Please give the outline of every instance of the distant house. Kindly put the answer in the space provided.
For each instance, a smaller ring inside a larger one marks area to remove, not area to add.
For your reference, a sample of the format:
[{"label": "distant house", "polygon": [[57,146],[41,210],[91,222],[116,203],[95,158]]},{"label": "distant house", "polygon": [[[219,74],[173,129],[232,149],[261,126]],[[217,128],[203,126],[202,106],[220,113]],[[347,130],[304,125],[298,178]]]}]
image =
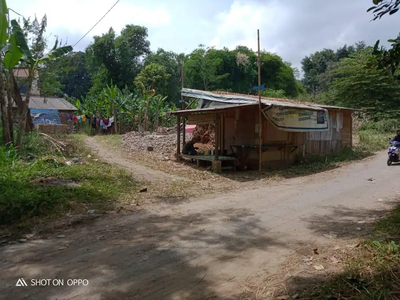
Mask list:
[{"label": "distant house", "polygon": [[[21,94],[25,94],[27,93],[28,85],[27,81],[28,79],[28,70],[23,68],[18,68],[13,70],[14,76],[16,79]],[[39,77],[37,72],[36,72],[34,81],[33,81],[31,93],[33,95],[40,95],[40,92],[38,84],[38,79]]]},{"label": "distant house", "polygon": [[[66,100],[62,98],[49,97],[31,96],[29,104],[29,107],[34,124],[68,124],[68,120],[77,110],[77,108]],[[14,110],[18,109],[14,103]]]},{"label": "distant house", "polygon": [[[67,124],[73,113],[77,111],[77,108],[66,100],[62,98],[54,97],[45,97],[40,95],[40,90],[38,84],[38,74],[35,74],[35,78],[32,85],[31,95],[29,103],[29,107],[34,124]],[[20,68],[21,69],[14,69],[14,73],[21,95],[26,95],[28,86],[27,82],[28,76],[28,70]],[[15,113],[17,108],[14,102],[14,107]]]}]

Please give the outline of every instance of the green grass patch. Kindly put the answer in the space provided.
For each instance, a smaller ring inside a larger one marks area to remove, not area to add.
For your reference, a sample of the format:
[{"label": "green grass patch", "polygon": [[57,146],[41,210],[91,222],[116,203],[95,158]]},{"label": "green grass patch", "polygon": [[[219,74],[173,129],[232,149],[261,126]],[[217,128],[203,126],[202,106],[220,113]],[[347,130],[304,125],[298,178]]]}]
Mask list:
[{"label": "green grass patch", "polygon": [[[110,210],[117,204],[120,197],[136,190],[136,185],[130,174],[125,171],[97,161],[92,157],[87,157],[89,150],[83,147],[82,141],[78,138],[71,139],[66,142],[74,144],[75,152],[64,158],[47,144],[39,135],[29,136],[25,142],[31,144],[32,148],[25,148],[25,153],[18,153],[12,148],[0,147],[0,225],[13,224],[36,217],[56,216],[63,212],[70,211],[84,211],[89,209],[104,210]],[[72,161],[72,157],[78,157],[83,164],[66,165],[64,161]],[[32,152],[32,156],[25,155]]]},{"label": "green grass patch", "polygon": [[364,130],[358,132],[358,133],[360,144],[356,146],[362,151],[373,152],[381,150],[388,148],[389,144],[389,142],[396,134],[395,132],[389,133],[376,131],[374,130]]},{"label": "green grass patch", "polygon": [[95,137],[98,141],[111,147],[118,148],[120,148],[122,144],[122,135],[116,134],[112,135],[99,135]]}]

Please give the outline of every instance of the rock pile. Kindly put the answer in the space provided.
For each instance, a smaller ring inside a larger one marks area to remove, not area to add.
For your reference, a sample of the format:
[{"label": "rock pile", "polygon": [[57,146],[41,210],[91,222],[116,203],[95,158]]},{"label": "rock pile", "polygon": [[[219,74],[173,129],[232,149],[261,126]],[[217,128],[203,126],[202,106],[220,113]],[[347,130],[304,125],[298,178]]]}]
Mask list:
[{"label": "rock pile", "polygon": [[[151,152],[160,153],[168,155],[176,152],[177,136],[176,127],[168,128],[160,127],[154,133],[146,132],[140,132],[134,131],[126,133],[123,138],[124,145],[128,150],[133,152],[142,151],[148,151],[152,148]],[[202,150],[210,150],[214,149],[214,141],[215,129],[214,125],[198,125],[193,133],[193,136],[199,136],[202,142],[195,145],[195,146]],[[186,141],[188,141],[192,138],[192,134],[186,134]]]},{"label": "rock pile", "polygon": [[[176,152],[177,137],[176,132],[166,133],[168,134],[151,133],[147,132],[143,133],[133,131],[125,134],[123,138],[123,142],[126,148],[131,151],[147,151],[148,147],[152,147],[154,152],[159,153],[163,153],[168,154]],[[187,134],[186,139],[187,141],[192,138],[192,134]]]}]

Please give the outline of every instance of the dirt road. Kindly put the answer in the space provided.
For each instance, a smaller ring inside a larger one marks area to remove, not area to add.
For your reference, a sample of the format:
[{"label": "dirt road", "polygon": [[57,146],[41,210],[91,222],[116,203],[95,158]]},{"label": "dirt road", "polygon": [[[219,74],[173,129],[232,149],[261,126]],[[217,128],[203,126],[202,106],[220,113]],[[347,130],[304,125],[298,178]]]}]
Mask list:
[{"label": "dirt road", "polygon": [[[254,190],[230,193],[197,199],[174,205],[149,205],[130,215],[111,215],[98,220],[93,224],[65,231],[46,239],[11,245],[0,248],[0,298],[7,299],[238,299],[243,284],[249,276],[262,278],[277,271],[287,256],[303,245],[314,244],[322,247],[331,241],[322,235],[334,230],[340,239],[352,238],[363,232],[366,221],[388,207],[388,200],[400,190],[398,182],[400,167],[385,167],[385,154],[381,153],[375,157],[335,170],[306,177],[286,180]],[[31,279],[60,278],[65,280],[64,286],[31,287]],[[87,279],[90,283],[86,286],[67,286],[67,279]],[[18,278],[24,278],[29,286],[15,287]]]}]

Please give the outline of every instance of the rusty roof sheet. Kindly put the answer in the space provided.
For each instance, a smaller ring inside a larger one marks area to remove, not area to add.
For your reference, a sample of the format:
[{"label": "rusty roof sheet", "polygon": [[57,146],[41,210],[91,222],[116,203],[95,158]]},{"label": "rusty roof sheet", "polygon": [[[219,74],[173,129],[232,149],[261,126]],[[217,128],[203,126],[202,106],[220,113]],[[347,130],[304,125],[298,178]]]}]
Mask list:
[{"label": "rusty roof sheet", "polygon": [[[49,109],[65,111],[77,111],[77,108],[66,100],[62,98],[51,97],[47,97],[31,96],[29,104],[29,108],[40,109]],[[15,103],[14,106],[15,108]]]}]

